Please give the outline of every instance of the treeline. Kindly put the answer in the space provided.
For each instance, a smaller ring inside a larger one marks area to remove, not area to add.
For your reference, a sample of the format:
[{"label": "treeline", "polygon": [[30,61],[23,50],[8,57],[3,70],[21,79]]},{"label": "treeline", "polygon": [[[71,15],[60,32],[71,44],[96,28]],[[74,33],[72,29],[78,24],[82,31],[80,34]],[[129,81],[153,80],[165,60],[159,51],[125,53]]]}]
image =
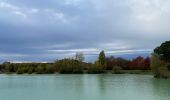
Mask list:
[{"label": "treeline", "polygon": [[38,74],[50,74],[55,73],[72,74],[76,74],[87,73],[91,74],[104,73],[108,70],[114,73],[121,73],[121,70],[150,70],[150,59],[149,57],[145,58],[141,57],[140,56],[132,60],[128,60],[123,58],[115,58],[114,56],[106,57],[104,51],[101,51],[97,60],[95,63],[88,63],[84,62],[84,58],[85,60],[83,53],[76,53],[75,57],[74,58],[70,58],[59,60],[54,61],[56,62],[50,63],[16,63],[4,62],[4,63],[0,65],[0,72],[3,73],[13,73],[22,74],[26,73],[31,74],[33,73]]},{"label": "treeline", "polygon": [[[166,41],[156,48],[155,48],[151,58],[150,57],[146,57],[146,58],[140,56],[135,58],[131,60],[128,60],[120,57],[116,58],[113,56],[106,57],[104,51],[101,51],[98,58],[95,62],[96,63],[88,63],[84,62],[85,57],[84,57],[83,53],[76,53],[75,57],[73,58],[68,58],[54,61],[53,63],[16,63],[4,62],[4,63],[0,65],[0,73],[13,73],[22,74],[26,73],[31,74],[33,73],[38,74],[49,74],[56,73],[73,74],[90,73],[88,74],[101,73],[111,72],[114,73],[122,73],[122,71],[135,70],[148,70],[152,69],[153,72],[155,77],[166,77],[164,78],[170,77],[170,41]],[[150,66],[151,64],[151,68]]]},{"label": "treeline", "polygon": [[152,69],[150,67],[150,57],[146,57],[146,58],[139,56],[132,60],[129,60],[125,59],[118,57],[120,58],[115,58],[112,56],[108,58],[106,58],[107,64],[106,68],[107,70],[111,70],[115,67],[119,67],[124,70],[148,70]]},{"label": "treeline", "polygon": [[1,73],[13,73],[22,74],[26,73],[30,74],[34,73],[41,74],[48,73],[52,73],[54,70],[51,63],[16,63],[4,62],[1,66],[0,64],[0,69]]}]

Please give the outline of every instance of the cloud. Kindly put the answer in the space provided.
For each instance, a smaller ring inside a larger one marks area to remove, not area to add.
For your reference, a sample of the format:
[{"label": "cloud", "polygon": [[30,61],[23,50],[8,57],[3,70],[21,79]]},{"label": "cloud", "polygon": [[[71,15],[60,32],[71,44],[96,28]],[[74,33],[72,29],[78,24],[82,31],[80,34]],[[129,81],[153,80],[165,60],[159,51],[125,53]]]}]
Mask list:
[{"label": "cloud", "polygon": [[[155,32],[159,32],[165,30],[170,31],[168,30],[167,29],[167,25],[162,23],[167,23],[165,22],[164,22],[164,18],[167,21],[169,21],[169,18],[166,17],[169,17],[170,7],[169,9],[170,2],[168,1],[152,0],[133,0],[133,1],[130,6],[131,6],[132,11],[131,20],[132,21],[134,22],[132,23],[137,23],[135,28],[138,27],[137,29],[140,29],[140,31],[147,31],[151,33],[152,32],[157,33]],[[161,25],[162,24],[164,25]]]},{"label": "cloud", "polygon": [[21,9],[16,6],[2,1],[1,3],[0,1],[0,8],[7,9],[16,10]]},{"label": "cloud", "polygon": [[80,0],[66,0],[64,1],[65,5],[78,5],[80,1],[81,3],[81,0]]},{"label": "cloud", "polygon": [[27,15],[25,13],[18,11],[13,12],[17,15],[21,16],[25,18],[27,18]]},{"label": "cloud", "polygon": [[39,9],[33,8],[29,11],[32,13],[38,13],[39,11]]},{"label": "cloud", "polygon": [[[101,50],[99,49],[93,48],[90,48],[86,49],[76,49],[62,50],[48,50],[49,53],[54,53],[59,54],[57,53],[69,54],[67,53],[71,54],[75,54],[77,52],[82,52],[86,55],[98,55],[99,54]],[[130,54],[143,53],[143,52],[148,53],[148,52],[151,53],[152,51],[152,49],[139,49],[135,50],[109,50],[111,51],[108,50],[104,53],[109,54],[114,54],[115,55],[116,54],[117,55]]]},{"label": "cloud", "polygon": [[[29,60],[42,61],[47,61],[59,58],[69,57],[74,56],[75,52],[81,51],[85,53],[89,60],[91,55],[97,55],[101,50],[105,50],[107,54],[119,55],[128,54],[147,53],[151,53],[153,48],[157,47],[162,42],[170,39],[169,20],[170,22],[170,2],[166,0],[167,1],[157,0],[106,0],[108,1],[100,0],[61,0],[63,1],[55,0],[43,0],[39,1],[31,0],[0,0],[0,36],[0,46],[1,44],[0,52],[5,54],[9,54],[9,59],[17,61],[23,60],[25,61]],[[17,57],[10,57],[10,54],[15,54],[28,55],[30,56]],[[0,58],[5,58],[2,55]]]}]

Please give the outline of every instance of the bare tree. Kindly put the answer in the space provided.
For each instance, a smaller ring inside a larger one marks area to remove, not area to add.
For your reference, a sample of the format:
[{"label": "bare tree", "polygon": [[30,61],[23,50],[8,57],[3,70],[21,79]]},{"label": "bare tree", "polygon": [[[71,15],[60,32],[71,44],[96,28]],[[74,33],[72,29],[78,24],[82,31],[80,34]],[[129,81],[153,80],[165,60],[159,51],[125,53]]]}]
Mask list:
[{"label": "bare tree", "polygon": [[75,59],[76,60],[83,62],[85,58],[83,53],[81,52],[76,52]]}]

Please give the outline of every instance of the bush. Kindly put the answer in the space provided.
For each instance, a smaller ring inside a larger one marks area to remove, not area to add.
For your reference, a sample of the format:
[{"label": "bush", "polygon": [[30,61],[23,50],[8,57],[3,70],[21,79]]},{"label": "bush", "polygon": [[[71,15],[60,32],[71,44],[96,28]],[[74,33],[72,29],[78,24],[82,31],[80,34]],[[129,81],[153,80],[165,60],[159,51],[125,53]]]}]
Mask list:
[{"label": "bush", "polygon": [[46,68],[46,73],[50,74],[51,73],[55,73],[56,71],[54,66],[52,65],[47,65]]},{"label": "bush", "polygon": [[82,62],[72,59],[65,59],[57,61],[56,60],[55,64],[54,64],[59,72],[59,73],[68,74],[78,74],[83,73],[83,68],[82,64],[83,66]]},{"label": "bush", "polygon": [[36,69],[36,73],[39,74],[43,74],[44,72],[43,68],[44,69],[43,67],[39,65]]},{"label": "bush", "polygon": [[17,74],[24,74],[24,72],[23,68],[19,67],[17,71]]},{"label": "bush", "polygon": [[97,74],[104,73],[103,66],[97,62],[93,65],[92,65],[89,67],[87,72],[90,74]]},{"label": "bush", "polygon": [[28,70],[28,74],[32,74],[33,72],[33,68],[31,66]]},{"label": "bush", "polygon": [[168,63],[164,66],[166,66],[166,69],[167,67],[169,71],[170,69],[170,63]]},{"label": "bush", "polygon": [[161,60],[157,54],[152,54],[151,64],[151,68],[153,72],[155,78],[156,76],[157,78],[160,77],[169,77],[169,73],[166,66],[167,63]]},{"label": "bush", "polygon": [[121,73],[122,68],[118,66],[114,66],[113,69],[112,69],[114,74],[121,74],[122,72]]}]

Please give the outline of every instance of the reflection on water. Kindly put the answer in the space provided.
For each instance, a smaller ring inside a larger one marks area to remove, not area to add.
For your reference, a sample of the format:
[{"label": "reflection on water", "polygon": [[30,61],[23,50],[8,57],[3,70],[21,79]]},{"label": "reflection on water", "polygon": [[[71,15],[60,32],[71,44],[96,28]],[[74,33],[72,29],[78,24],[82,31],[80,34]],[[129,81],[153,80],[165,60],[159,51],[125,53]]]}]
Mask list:
[{"label": "reflection on water", "polygon": [[0,75],[0,100],[170,100],[170,95],[169,97],[170,89],[170,80],[160,79],[155,79],[150,75],[125,75],[127,74],[119,75],[110,75],[103,74],[99,75],[30,75]]}]

